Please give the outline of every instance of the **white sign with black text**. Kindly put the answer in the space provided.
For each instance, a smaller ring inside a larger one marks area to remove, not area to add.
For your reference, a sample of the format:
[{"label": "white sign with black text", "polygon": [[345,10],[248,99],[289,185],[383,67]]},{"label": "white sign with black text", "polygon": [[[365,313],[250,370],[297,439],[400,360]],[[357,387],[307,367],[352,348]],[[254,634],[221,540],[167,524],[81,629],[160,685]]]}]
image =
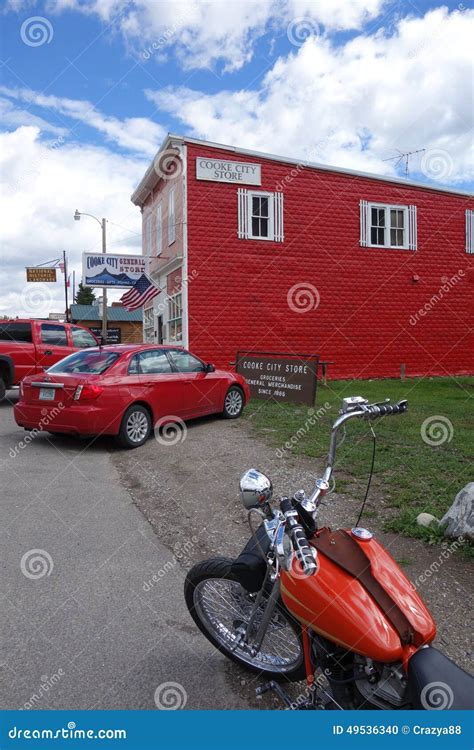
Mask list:
[{"label": "white sign with black text", "polygon": [[196,157],[196,179],[223,182],[228,182],[255,185],[261,185],[261,166],[258,164],[229,161],[206,157]]}]

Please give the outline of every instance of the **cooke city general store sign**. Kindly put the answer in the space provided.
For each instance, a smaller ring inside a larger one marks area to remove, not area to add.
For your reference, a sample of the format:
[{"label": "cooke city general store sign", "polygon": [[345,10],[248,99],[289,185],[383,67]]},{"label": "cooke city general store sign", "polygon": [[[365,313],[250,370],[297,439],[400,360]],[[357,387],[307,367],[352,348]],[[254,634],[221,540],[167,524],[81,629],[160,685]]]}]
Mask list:
[{"label": "cooke city general store sign", "polygon": [[220,159],[212,159],[208,157],[196,157],[196,179],[222,182],[235,182],[244,184],[261,185],[261,167],[259,164],[251,163],[228,161]]}]

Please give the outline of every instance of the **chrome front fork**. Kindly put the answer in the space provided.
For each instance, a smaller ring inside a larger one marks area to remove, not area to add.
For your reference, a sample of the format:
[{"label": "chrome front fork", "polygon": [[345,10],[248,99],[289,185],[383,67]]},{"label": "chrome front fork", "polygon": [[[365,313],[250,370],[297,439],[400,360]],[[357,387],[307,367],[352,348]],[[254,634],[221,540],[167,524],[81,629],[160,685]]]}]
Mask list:
[{"label": "chrome front fork", "polygon": [[243,625],[238,630],[239,636],[235,648],[244,646],[249,649],[251,656],[255,657],[260,650],[269,624],[274,614],[275,610],[280,594],[280,579],[279,575],[276,576],[269,596],[266,603],[257,632],[254,638],[250,639],[250,633],[252,633],[256,617],[262,603],[267,582],[271,575],[275,575],[271,567],[269,566],[262,586],[256,597],[247,625]]}]

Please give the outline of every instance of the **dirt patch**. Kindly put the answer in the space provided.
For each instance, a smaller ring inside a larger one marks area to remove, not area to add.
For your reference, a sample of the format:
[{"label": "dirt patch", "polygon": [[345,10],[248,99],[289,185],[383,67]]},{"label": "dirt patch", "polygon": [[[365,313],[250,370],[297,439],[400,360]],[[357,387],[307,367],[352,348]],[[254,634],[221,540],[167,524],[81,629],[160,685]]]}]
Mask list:
[{"label": "dirt patch", "polygon": [[[238,482],[242,472],[251,467],[257,467],[272,479],[276,496],[290,494],[300,488],[310,491],[323,465],[318,460],[302,456],[278,456],[275,450],[253,432],[245,421],[228,421],[211,418],[189,423],[183,440],[173,445],[166,445],[153,439],[139,450],[113,454],[112,459],[133,499],[149,521],[162,542],[178,555],[184,569],[202,559],[216,555],[235,556],[250,537],[246,517],[238,497]],[[472,608],[472,563],[458,555],[443,554],[443,548],[382,531],[378,511],[383,502],[382,488],[377,485],[364,522],[388,548],[393,556],[412,580],[417,582],[418,590],[432,612],[438,624],[437,646],[467,670],[473,669],[469,621]],[[363,486],[357,498],[334,492],[328,496],[320,514],[320,526],[351,527],[357,518],[363,494]],[[230,663],[228,667],[233,680],[241,680],[246,688],[253,683],[253,679]]]}]

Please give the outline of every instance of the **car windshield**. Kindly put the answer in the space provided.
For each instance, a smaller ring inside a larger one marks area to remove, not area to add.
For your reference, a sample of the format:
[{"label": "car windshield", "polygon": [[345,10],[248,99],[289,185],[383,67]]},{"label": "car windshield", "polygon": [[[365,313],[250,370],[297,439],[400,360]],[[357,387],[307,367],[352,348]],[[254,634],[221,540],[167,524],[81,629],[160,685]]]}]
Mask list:
[{"label": "car windshield", "polygon": [[58,362],[47,370],[50,373],[72,374],[79,373],[102,374],[119,358],[119,353],[107,351],[96,349],[98,350],[89,350],[77,352],[66,357]]}]

